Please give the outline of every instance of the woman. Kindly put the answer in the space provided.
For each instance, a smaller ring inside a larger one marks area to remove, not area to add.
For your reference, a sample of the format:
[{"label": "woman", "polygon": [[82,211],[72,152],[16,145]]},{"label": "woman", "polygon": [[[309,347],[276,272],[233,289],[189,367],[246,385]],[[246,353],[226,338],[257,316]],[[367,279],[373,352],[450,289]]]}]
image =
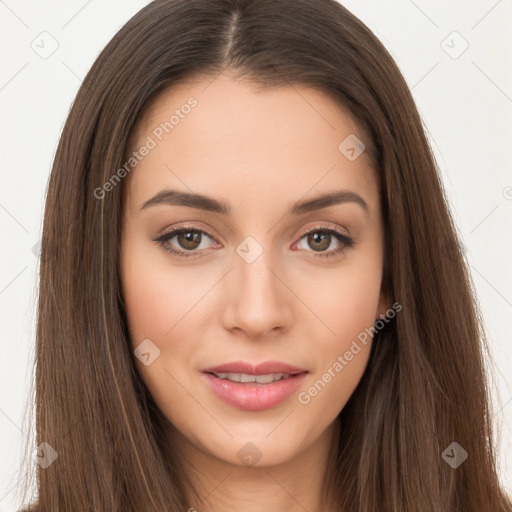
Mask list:
[{"label": "woman", "polygon": [[145,7],[122,28],[97,59],[77,95],[60,140],[48,189],[43,232],[37,346],[36,400],[39,492],[37,511],[241,510],[378,511],[511,511],[512,505],[500,488],[496,468],[479,318],[467,271],[430,148],[410,92],[391,56],[365,25],[332,0],[158,0]]}]

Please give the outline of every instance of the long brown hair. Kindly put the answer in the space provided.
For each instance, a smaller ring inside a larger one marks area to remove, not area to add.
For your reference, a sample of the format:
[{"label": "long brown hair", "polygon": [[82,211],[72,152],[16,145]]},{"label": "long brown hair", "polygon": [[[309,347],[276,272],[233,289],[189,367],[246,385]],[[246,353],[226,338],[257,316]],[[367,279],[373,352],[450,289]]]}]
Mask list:
[{"label": "long brown hair", "polygon": [[[435,162],[410,91],[392,58],[370,29],[335,0],[155,0],[135,15],[106,46],[85,78],[72,107],[59,142],[48,187],[43,229],[36,348],[36,446],[46,442],[59,454],[49,467],[37,466],[38,508],[41,512],[99,511],[187,511],[184,476],[175,452],[167,450],[164,434],[167,420],[155,404],[139,376],[130,346],[119,271],[119,250],[123,211],[122,186],[116,186],[101,200],[94,193],[124,164],[129,138],[142,111],[158,92],[192,76],[214,76],[227,69],[263,88],[301,84],[316,88],[338,102],[368,135],[368,147],[380,180],[385,232],[384,286],[403,310],[375,336],[368,365],[357,389],[340,413],[341,429],[325,477],[325,492],[334,510],[365,512],[423,512],[428,511],[503,512],[512,510],[512,506],[500,487],[496,469],[489,390],[483,362],[488,349],[465,260],[446,201]],[[465,450],[467,459],[455,468],[446,461],[456,450]]]}]

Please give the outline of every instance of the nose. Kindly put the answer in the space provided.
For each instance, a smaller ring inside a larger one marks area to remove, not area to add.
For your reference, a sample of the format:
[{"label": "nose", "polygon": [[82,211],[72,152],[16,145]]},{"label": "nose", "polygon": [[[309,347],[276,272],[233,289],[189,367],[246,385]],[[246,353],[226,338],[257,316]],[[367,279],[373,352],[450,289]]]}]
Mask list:
[{"label": "nose", "polygon": [[271,256],[271,249],[264,249],[255,260],[245,259],[236,252],[234,256],[234,266],[224,283],[225,302],[223,321],[225,328],[231,331],[243,331],[249,338],[261,338],[269,335],[274,331],[282,331],[290,328],[292,320],[292,312],[294,295],[286,284],[286,271]]}]

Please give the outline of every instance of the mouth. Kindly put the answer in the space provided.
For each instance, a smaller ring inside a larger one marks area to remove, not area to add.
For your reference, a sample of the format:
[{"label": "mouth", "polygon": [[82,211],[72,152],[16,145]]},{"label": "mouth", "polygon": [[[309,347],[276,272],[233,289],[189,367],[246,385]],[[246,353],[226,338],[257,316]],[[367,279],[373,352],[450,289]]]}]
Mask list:
[{"label": "mouth", "polygon": [[278,361],[267,361],[259,363],[252,363],[244,361],[232,361],[234,362],[225,363],[217,366],[205,368],[202,371],[206,373],[212,373],[217,375],[227,373],[242,374],[252,376],[258,376],[274,374],[282,374],[291,375],[307,371],[306,369],[286,363]]},{"label": "mouth", "polygon": [[309,371],[301,368],[283,363],[271,362],[254,365],[248,363],[236,362],[202,370],[203,375],[209,388],[213,391],[216,396],[226,403],[237,408],[250,411],[260,411],[275,407],[282,403],[298,390]]},{"label": "mouth", "polygon": [[281,380],[286,379],[299,374],[299,373],[292,374],[282,373],[273,373],[261,375],[257,375],[242,373],[227,372],[227,373],[219,372],[221,373],[207,372],[216,377],[220,379],[227,380],[231,382],[237,382],[245,384],[255,383],[260,384],[270,384]]}]

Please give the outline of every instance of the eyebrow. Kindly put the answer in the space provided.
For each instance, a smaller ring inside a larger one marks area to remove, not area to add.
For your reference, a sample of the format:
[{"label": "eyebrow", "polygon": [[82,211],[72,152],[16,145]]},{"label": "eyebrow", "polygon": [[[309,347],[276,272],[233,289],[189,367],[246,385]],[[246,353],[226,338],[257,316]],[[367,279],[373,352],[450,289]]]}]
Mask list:
[{"label": "eyebrow", "polygon": [[[230,204],[205,195],[197,194],[174,190],[164,189],[148,200],[141,205],[141,210],[156,205],[165,204],[183,206],[202,210],[227,215],[231,213]],[[292,205],[286,214],[295,215],[299,215],[328,207],[334,205],[348,203],[354,203],[359,205],[367,214],[369,211],[369,207],[362,197],[352,191],[346,190],[337,190],[319,196],[309,200],[299,201]]]}]

